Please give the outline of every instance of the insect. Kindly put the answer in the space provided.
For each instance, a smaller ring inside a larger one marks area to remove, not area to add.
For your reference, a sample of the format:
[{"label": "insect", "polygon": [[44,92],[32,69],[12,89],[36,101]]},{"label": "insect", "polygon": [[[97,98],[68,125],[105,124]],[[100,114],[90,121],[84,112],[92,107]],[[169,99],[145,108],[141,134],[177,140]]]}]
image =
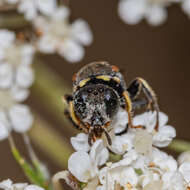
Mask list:
[{"label": "insect", "polygon": [[[145,80],[141,78],[137,78],[133,81],[127,86],[123,76],[117,67],[109,64],[106,62],[94,62],[85,66],[78,71],[73,77],[73,91],[72,95],[65,95],[64,98],[69,107],[65,112],[76,128],[82,130],[89,135],[88,140],[90,146],[96,139],[101,137],[104,132],[106,137],[109,144],[111,145],[111,139],[108,132],[108,128],[110,125],[119,108],[126,109],[128,116],[128,126],[132,128],[136,128],[140,126],[133,126],[132,117],[134,110],[141,107],[146,105],[150,109],[155,110],[157,115],[157,120],[156,124],[155,129],[158,130],[159,120],[158,121],[159,107],[157,101],[156,95],[152,89]],[[138,98],[141,91],[145,94],[146,99]]]}]

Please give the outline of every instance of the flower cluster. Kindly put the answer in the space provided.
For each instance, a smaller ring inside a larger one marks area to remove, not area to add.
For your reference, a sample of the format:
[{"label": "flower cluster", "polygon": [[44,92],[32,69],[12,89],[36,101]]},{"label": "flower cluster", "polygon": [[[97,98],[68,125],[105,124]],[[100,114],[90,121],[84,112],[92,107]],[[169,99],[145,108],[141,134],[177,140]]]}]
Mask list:
[{"label": "flower cluster", "polygon": [[79,19],[70,24],[69,21],[69,10],[67,7],[58,5],[56,0],[5,0],[1,1],[1,7],[5,3],[15,5],[19,12],[24,14],[25,18],[31,22],[33,28],[35,33],[31,35],[27,35],[27,40],[24,33],[19,33],[23,35],[17,35],[13,32],[5,29],[0,29],[0,140],[7,138],[12,129],[18,132],[24,133],[32,127],[33,120],[29,107],[21,103],[28,97],[29,93],[28,89],[32,84],[34,80],[34,74],[31,66],[35,52],[39,51],[45,53],[58,53],[70,62],[76,62],[81,60],[84,55],[84,46],[90,45],[93,39],[92,34],[88,25],[84,20]]},{"label": "flower cluster", "polygon": [[35,29],[39,33],[39,37],[36,45],[37,45],[38,50],[45,53],[54,53],[56,52],[70,62],[75,62],[79,61],[83,58],[84,54],[84,50],[83,45],[86,46],[91,44],[92,40],[92,34],[88,25],[83,19],[79,19],[74,22],[75,23],[69,24],[68,20],[69,14],[69,9],[65,7],[59,7],[53,14],[48,17],[38,16],[33,22]]},{"label": "flower cluster", "polygon": [[10,4],[17,4],[18,6],[18,12],[23,13],[25,17],[27,20],[31,20],[36,19],[36,17],[40,14],[42,14],[48,16],[49,14],[53,14],[56,10],[56,1],[54,0],[3,0],[6,2]]},{"label": "flower cluster", "polygon": [[10,179],[6,179],[8,180],[5,180],[1,182],[0,183],[0,188],[4,190],[42,190],[44,189],[36,185],[29,185],[26,183],[17,183],[13,184],[13,183]]},{"label": "flower cluster", "polygon": [[93,39],[93,35],[87,22],[82,19],[78,19],[71,24],[69,21],[69,17],[70,11],[67,7],[58,5],[56,0],[3,0],[10,4],[17,5],[18,12],[23,13],[26,19],[30,21],[37,35],[36,39],[32,40],[36,49],[41,52],[50,54],[51,53],[57,53],[71,63],[80,61],[84,56],[85,51],[83,46],[87,46],[91,44]]},{"label": "flower cluster", "polygon": [[27,131],[31,127],[33,120],[32,116],[29,109],[26,105],[20,103],[28,97],[29,93],[28,88],[32,85],[34,78],[33,71],[31,65],[33,58],[34,52],[34,48],[29,44],[23,43],[16,38],[15,33],[11,32],[7,30],[0,30],[0,141],[8,136],[10,131],[13,129],[18,132],[22,133]]},{"label": "flower cluster", "polygon": [[[65,176],[66,181],[73,189],[96,190],[175,190],[185,190],[190,188],[190,163],[185,156],[181,156],[180,164],[171,156],[164,152],[158,149],[158,147],[165,147],[169,145],[172,140],[176,135],[175,129],[171,126],[167,125],[168,119],[167,115],[161,112],[159,114],[159,126],[158,130],[155,130],[156,118],[156,113],[151,111],[135,116],[133,122],[134,125],[143,126],[142,128],[129,128],[126,134],[116,135],[123,130],[128,122],[126,110],[120,109],[115,119],[112,123],[112,129],[110,133],[112,140],[112,146],[108,145],[104,137],[95,141],[91,148],[88,144],[88,135],[83,133],[78,134],[77,136],[71,138],[71,142],[76,152],[71,155],[68,162],[68,170]],[[112,159],[117,157],[120,159]],[[73,177],[71,181],[71,176]]]},{"label": "flower cluster", "polygon": [[155,26],[161,25],[162,24],[166,21],[167,17],[167,7],[173,3],[177,3],[181,4],[182,9],[189,17],[190,15],[190,0],[120,0],[118,7],[118,12],[121,19],[128,24],[129,24],[133,25],[138,23],[144,19],[146,19],[149,24]]}]

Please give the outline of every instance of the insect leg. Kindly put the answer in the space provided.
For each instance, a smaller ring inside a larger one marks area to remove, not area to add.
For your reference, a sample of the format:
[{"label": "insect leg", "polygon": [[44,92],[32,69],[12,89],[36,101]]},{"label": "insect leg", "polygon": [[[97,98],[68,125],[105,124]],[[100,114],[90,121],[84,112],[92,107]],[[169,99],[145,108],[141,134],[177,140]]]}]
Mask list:
[{"label": "insect leg", "polygon": [[112,145],[112,141],[110,136],[106,130],[104,128],[104,132],[107,139],[108,144],[111,146]]},{"label": "insect leg", "polygon": [[132,100],[135,100],[142,90],[148,101],[148,109],[149,109],[153,108],[156,112],[156,124],[155,129],[158,130],[159,122],[159,107],[157,101],[156,95],[153,90],[149,85],[144,79],[138,77],[133,81],[132,82],[127,90],[129,93]]},{"label": "insect leg", "polygon": [[88,138],[88,143],[91,147],[92,146],[93,134],[94,133],[90,130]]},{"label": "insect leg", "polygon": [[127,122],[125,129],[120,132],[115,134],[116,136],[120,136],[126,133],[127,133],[128,128],[128,124]]},{"label": "insect leg", "polygon": [[132,128],[133,128],[132,119],[133,118],[132,115],[132,104],[131,100],[129,96],[129,93],[126,91],[123,92],[123,97],[125,98],[126,106],[126,110],[128,114],[128,125]]},{"label": "insect leg", "polygon": [[93,128],[91,128],[89,129],[88,138],[88,143],[91,147],[92,146],[92,142],[95,142],[97,138],[95,134],[95,132]]}]

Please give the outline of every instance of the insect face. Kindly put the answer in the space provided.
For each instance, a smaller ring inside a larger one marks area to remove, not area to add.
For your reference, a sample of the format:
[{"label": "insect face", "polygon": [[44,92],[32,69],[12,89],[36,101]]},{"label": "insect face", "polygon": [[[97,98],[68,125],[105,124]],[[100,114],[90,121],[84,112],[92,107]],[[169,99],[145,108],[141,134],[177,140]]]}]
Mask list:
[{"label": "insect face", "polygon": [[77,91],[76,92],[74,96],[74,109],[78,117],[85,125],[90,126],[93,128],[96,128],[100,130],[99,128],[103,126],[106,126],[107,123],[111,121],[119,106],[118,97],[114,90],[105,85],[99,84],[92,84],[81,88]]}]

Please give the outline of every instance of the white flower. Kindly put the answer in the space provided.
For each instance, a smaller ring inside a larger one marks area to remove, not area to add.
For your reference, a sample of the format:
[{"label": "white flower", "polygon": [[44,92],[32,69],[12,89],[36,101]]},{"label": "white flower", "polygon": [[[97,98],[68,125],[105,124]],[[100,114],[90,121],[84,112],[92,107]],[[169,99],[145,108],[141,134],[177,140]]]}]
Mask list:
[{"label": "white flower", "polygon": [[[14,88],[14,86],[17,86],[17,89],[21,87],[21,89],[30,87],[33,82],[34,79],[33,72],[30,65],[32,62],[34,52],[34,48],[31,45],[27,44],[22,44],[18,41],[17,41],[15,36],[14,33],[7,30],[0,30],[0,88]],[[4,40],[4,39],[8,39],[9,40]]]},{"label": "white flower", "polygon": [[32,58],[33,60],[34,49],[30,44],[24,44],[17,40],[14,33],[7,30],[0,30],[0,140],[6,139],[9,133],[13,128],[14,131],[23,133],[30,129],[31,125],[32,127],[33,120],[32,116],[28,107],[19,103],[23,101],[28,97],[29,93],[28,89],[31,85],[34,79],[33,72],[31,68]]},{"label": "white flower", "polygon": [[4,140],[5,139],[9,136],[9,132],[6,126],[1,123],[3,122],[0,122],[0,140]]},{"label": "white flower", "polygon": [[72,35],[74,39],[80,43],[87,46],[88,45],[90,45],[92,43],[93,37],[88,25],[85,21],[81,19],[78,19],[72,23],[71,26],[71,37]]},{"label": "white flower", "polygon": [[144,15],[145,5],[144,1],[139,1],[131,0],[125,1],[127,0],[123,0],[119,2],[119,4],[118,11],[119,15],[123,21],[124,21],[128,24],[135,24],[139,23],[142,19]]},{"label": "white flower", "polygon": [[137,152],[144,155],[148,155],[147,156],[151,154],[152,150],[152,135],[150,134],[145,130],[141,129],[137,129],[135,134],[134,143],[134,147]]},{"label": "white flower", "polygon": [[182,10],[188,15],[189,18],[190,16],[190,0],[183,0],[181,6],[182,6]]},{"label": "white flower", "polygon": [[110,150],[117,154],[123,155],[121,154],[123,154],[127,151],[131,150],[133,148],[133,144],[134,134],[133,134],[129,132],[120,136],[113,136],[112,139],[112,144],[113,145],[109,146]]},{"label": "white flower", "polygon": [[173,157],[168,155],[167,153],[163,152],[158,149],[154,148],[152,152],[152,162],[163,171],[166,172],[172,172],[177,171],[177,162]]},{"label": "white flower", "polygon": [[[127,114],[121,109],[116,115],[108,130],[113,144],[110,146],[105,142],[104,136],[95,142],[92,147],[89,147],[88,142],[88,135],[81,133],[75,137],[72,137],[71,141],[73,146],[77,151],[69,158],[69,170],[79,181],[87,183],[84,190],[161,190],[184,190],[190,188],[190,162],[187,162],[187,159],[182,159],[182,164],[178,166],[177,162],[173,157],[162,151],[154,147],[155,145],[160,146],[167,146],[175,136],[175,130],[170,126],[166,125],[168,121],[168,116],[161,112],[159,114],[159,121],[158,132],[155,128],[156,122],[156,112],[148,112],[135,116],[133,123],[134,126],[144,126],[144,128],[129,128],[125,134],[119,135],[118,133],[125,131],[128,120]],[[116,155],[121,154],[120,160],[111,162],[111,160],[115,160],[113,154],[110,160],[108,160],[108,152],[107,148],[116,154]]]},{"label": "white flower", "polygon": [[97,177],[94,178],[90,181],[88,182],[87,186],[84,187],[83,190],[98,190],[97,187],[99,183],[99,181]]},{"label": "white flower", "polygon": [[3,62],[0,64],[0,88],[7,88],[11,86],[13,79],[13,74],[11,65],[7,64],[9,63]]},{"label": "white flower", "polygon": [[18,10],[19,12],[24,14],[24,15],[27,20],[31,20],[36,19],[39,14],[39,13],[43,14],[47,16],[53,14],[57,7],[56,0],[6,0],[8,3],[13,4],[18,4]]},{"label": "white flower", "polygon": [[84,50],[83,45],[86,46],[91,44],[92,40],[93,39],[92,34],[88,25],[84,20],[80,19],[76,20],[73,24],[69,24],[68,20],[69,14],[69,10],[65,7],[58,7],[51,16],[47,17],[39,17],[33,21],[34,26],[41,34],[37,42],[37,46],[39,50],[45,53],[58,53],[70,62],[75,62],[79,61],[83,58],[84,54]]},{"label": "white flower", "polygon": [[112,165],[113,167],[122,166],[128,166],[134,162],[135,160],[136,162],[139,156],[138,153],[134,150],[133,149],[131,150],[125,154],[124,153],[123,159],[117,162],[116,162]]},{"label": "white flower", "polygon": [[128,120],[128,115],[125,109],[119,108],[119,109],[114,118],[111,124],[112,128],[114,129],[114,133],[116,133],[116,134],[121,132],[125,130],[127,126]]},{"label": "white flower", "polygon": [[9,30],[1,29],[0,32],[0,48],[5,48],[9,46],[15,39],[15,34],[12,32],[7,31]]},{"label": "white flower", "polygon": [[156,26],[161,24],[165,21],[167,17],[167,14],[166,7],[173,1],[169,0],[165,0],[167,1],[161,0],[122,0],[119,2],[118,11],[120,16],[122,20],[128,24],[135,24],[139,23],[142,19],[147,19],[148,23]]},{"label": "white flower", "polygon": [[13,183],[10,179],[6,179],[8,180],[5,180],[1,182],[0,183],[0,188],[4,190],[42,190],[44,189],[36,185],[29,185],[26,183],[17,183],[13,184]]},{"label": "white flower", "polygon": [[144,189],[150,189],[150,187],[152,187],[151,189],[153,188],[157,188],[158,184],[159,185],[159,189],[162,189],[162,183],[159,179],[160,177],[158,173],[154,173],[153,171],[149,170],[148,170],[140,177],[142,181],[143,190]]},{"label": "white flower", "polygon": [[[21,91],[20,90],[18,94],[16,93],[18,92],[11,89],[5,90],[1,90],[0,88],[0,140],[6,139],[8,135],[11,130],[12,129],[13,129],[17,132],[25,132],[31,128],[33,121],[33,119],[31,113],[29,109],[26,105],[24,105],[17,103],[19,100],[25,99],[23,92]],[[16,94],[16,95],[14,94],[15,92]]]},{"label": "white flower", "polygon": [[190,151],[188,151],[181,153],[178,157],[178,163],[181,164],[185,162],[190,162]]},{"label": "white flower", "polygon": [[88,152],[90,148],[90,147],[88,143],[88,135],[83,133],[79,133],[76,137],[71,137],[71,143],[73,147],[76,151],[84,151]]},{"label": "white flower", "polygon": [[75,41],[71,39],[66,39],[65,38],[64,43],[61,44],[58,50],[58,52],[61,56],[66,57],[64,58],[70,62],[77,62],[81,60],[84,56],[84,50],[82,46]]},{"label": "white flower", "polygon": [[29,109],[26,105],[18,104],[16,104],[6,109],[0,109],[0,140],[7,138],[12,129],[17,132],[22,133],[23,133],[29,130],[32,126],[33,122],[33,118],[31,113]]},{"label": "white flower", "polygon": [[186,185],[185,185],[183,177],[180,173],[176,171],[177,172],[167,172],[162,175],[163,187],[163,189],[167,189],[171,190],[169,189],[176,190],[184,190],[186,189]]},{"label": "white flower", "polygon": [[99,166],[103,165],[107,160],[108,158],[108,152],[106,148],[104,148],[102,140],[97,140],[93,145],[89,154],[87,152],[83,151],[78,151],[72,154],[68,162],[68,168],[71,173],[80,181],[83,182],[87,182],[91,179],[92,179],[97,175],[99,170],[98,167]]},{"label": "white flower", "polygon": [[147,128],[146,129],[146,130],[153,135],[153,145],[160,147],[164,147],[169,145],[172,140],[176,135],[176,131],[175,130],[172,126],[166,125],[168,121],[168,119],[167,115],[161,112],[159,112],[159,126],[158,131],[155,130],[156,120],[156,112],[153,112],[149,111],[151,112],[146,112],[140,115],[135,116],[133,123],[136,127],[136,125],[141,125]]},{"label": "white flower", "polygon": [[23,87],[21,88],[26,88],[30,87],[34,80],[34,77],[32,69],[28,66],[27,65],[23,65],[23,66],[18,67],[17,72],[16,79],[15,79],[18,86]]},{"label": "white flower", "polygon": [[190,185],[190,162],[184,162],[184,163],[180,165],[179,170],[179,171],[183,176],[187,184],[188,182]]},{"label": "white flower", "polygon": [[26,105],[14,105],[9,111],[9,115],[11,123],[12,128],[17,132],[23,133],[24,132],[28,131],[32,125],[33,121],[33,118],[29,109]]},{"label": "white flower", "polygon": [[[126,167],[117,165],[117,166],[113,164],[114,165],[112,165],[108,167],[104,167],[104,168],[100,170],[100,174],[99,176],[100,182],[102,186],[102,188],[100,185],[99,189],[103,189],[107,190],[107,189],[111,190],[115,190],[115,184],[119,184],[120,186],[125,187],[129,186],[131,187],[136,186],[138,181],[138,177],[134,169],[135,168],[130,167]],[[129,188],[125,189],[127,190]]]}]

